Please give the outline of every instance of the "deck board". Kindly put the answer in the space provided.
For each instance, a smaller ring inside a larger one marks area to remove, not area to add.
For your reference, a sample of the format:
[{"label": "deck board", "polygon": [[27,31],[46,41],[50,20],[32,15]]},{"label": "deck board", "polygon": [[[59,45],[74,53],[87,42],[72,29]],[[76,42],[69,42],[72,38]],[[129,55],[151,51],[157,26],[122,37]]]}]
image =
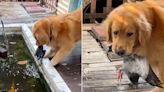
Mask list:
[{"label": "deck board", "polygon": [[[139,82],[139,88],[137,89],[133,89],[129,87],[129,84],[130,82],[126,74],[123,74],[123,78],[120,83],[119,81],[118,83],[117,75],[117,71],[118,73],[117,67],[121,65],[123,63],[122,59],[116,56],[111,52],[107,55],[106,50],[105,50],[101,47],[101,43],[97,42],[93,36],[87,30],[91,28],[87,24],[87,26],[82,33],[82,61],[83,67],[82,71],[83,79],[83,91],[86,92],[147,92],[151,89],[153,88],[153,87],[146,83],[144,80],[140,79]],[[110,59],[109,61],[109,57],[110,55]]]}]

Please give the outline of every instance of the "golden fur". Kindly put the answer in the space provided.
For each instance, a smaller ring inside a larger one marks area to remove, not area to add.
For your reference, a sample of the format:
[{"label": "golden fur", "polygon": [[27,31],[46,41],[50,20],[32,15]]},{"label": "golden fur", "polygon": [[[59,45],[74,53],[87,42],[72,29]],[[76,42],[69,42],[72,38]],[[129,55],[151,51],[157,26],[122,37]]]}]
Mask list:
[{"label": "golden fur", "polygon": [[46,53],[44,57],[46,58],[49,57],[53,57],[51,61],[51,64],[54,65],[58,64],[64,57],[74,46],[75,43],[81,39],[81,10],[80,8],[72,12],[72,13],[60,16],[52,16],[45,18],[43,18],[37,21],[34,25],[32,31],[33,29],[33,34],[36,40],[36,43],[38,46],[46,44],[47,45],[51,47],[51,50],[47,53]]},{"label": "golden fur", "polygon": [[[153,69],[160,79],[163,84],[164,82],[164,7],[164,0],[155,0],[157,1],[150,0],[146,0],[144,1],[133,3],[126,3],[113,10],[108,16],[102,24],[104,29],[107,33],[107,41],[112,42],[112,51],[115,52],[120,48],[124,49],[126,55],[137,54],[135,55],[143,56],[147,57],[148,60]],[[156,88],[151,91],[153,92],[164,92],[164,89],[158,88]]]}]

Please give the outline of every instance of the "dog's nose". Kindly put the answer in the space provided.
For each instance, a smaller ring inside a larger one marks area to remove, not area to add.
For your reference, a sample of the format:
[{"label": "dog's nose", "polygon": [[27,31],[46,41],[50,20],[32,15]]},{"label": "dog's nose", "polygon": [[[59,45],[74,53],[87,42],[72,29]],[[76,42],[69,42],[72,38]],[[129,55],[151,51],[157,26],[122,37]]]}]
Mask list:
[{"label": "dog's nose", "polygon": [[125,54],[125,50],[123,49],[120,49],[116,50],[116,53],[120,56],[124,56]]}]

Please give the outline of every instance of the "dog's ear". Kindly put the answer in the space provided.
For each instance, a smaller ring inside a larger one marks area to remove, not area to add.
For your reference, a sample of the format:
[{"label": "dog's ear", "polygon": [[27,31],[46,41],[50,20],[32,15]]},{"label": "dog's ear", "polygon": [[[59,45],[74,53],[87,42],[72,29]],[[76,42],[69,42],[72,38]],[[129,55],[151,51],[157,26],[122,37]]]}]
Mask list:
[{"label": "dog's ear", "polygon": [[141,16],[139,17],[141,18],[137,19],[138,29],[137,28],[138,34],[138,39],[141,46],[145,46],[147,43],[149,39],[150,41],[152,27],[151,26],[151,25],[145,17],[146,16]]},{"label": "dog's ear", "polygon": [[41,22],[42,24],[41,23],[42,26],[40,28],[41,32],[40,30],[40,36],[39,36],[41,41],[45,43],[43,44],[47,44],[49,42],[50,38],[50,34],[51,34],[50,30],[52,29],[50,29],[51,25],[50,27],[51,24],[48,18],[43,18]]},{"label": "dog's ear", "polygon": [[39,44],[47,44],[49,41],[49,26],[50,24],[48,20],[43,18],[44,19],[41,19],[34,23],[33,27],[32,28],[33,34],[36,39],[37,40],[41,43]]},{"label": "dog's ear", "polygon": [[51,24],[49,19],[47,18],[43,18],[42,21],[42,25],[41,30],[46,33],[46,34],[50,39],[50,37],[51,31],[50,33],[51,29]]},{"label": "dog's ear", "polygon": [[[164,26],[163,28],[164,22],[164,17],[162,16],[163,14],[164,13],[160,11],[163,11],[163,8],[158,5],[153,5],[156,7],[151,8],[153,15],[152,13],[153,17],[154,20],[152,21],[154,21],[153,30],[160,30],[158,29],[163,30],[164,30]],[[164,35],[164,31],[161,31],[161,34]]]},{"label": "dog's ear", "polygon": [[37,39],[38,40],[40,45],[47,44],[49,42],[49,38],[47,34],[46,35],[44,31],[39,31],[41,32],[36,33]]},{"label": "dog's ear", "polygon": [[63,23],[64,25],[64,21],[61,20],[61,21],[54,20],[51,24],[51,30],[53,31],[52,34],[54,38],[57,38],[59,36],[59,32],[64,28]]},{"label": "dog's ear", "polygon": [[107,19],[103,21],[101,25],[101,26],[103,30],[104,32],[105,30],[106,38],[107,43],[108,42],[112,42],[112,38],[111,29],[111,23],[107,20],[109,19]]}]

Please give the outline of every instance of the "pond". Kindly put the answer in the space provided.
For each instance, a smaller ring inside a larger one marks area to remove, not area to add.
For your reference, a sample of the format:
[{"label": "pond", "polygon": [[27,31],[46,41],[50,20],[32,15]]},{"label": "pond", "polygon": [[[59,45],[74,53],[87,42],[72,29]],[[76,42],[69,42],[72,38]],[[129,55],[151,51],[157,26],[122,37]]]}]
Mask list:
[{"label": "pond", "polygon": [[[15,90],[17,92],[51,92],[43,77],[36,66],[34,60],[27,47],[22,36],[17,34],[9,34],[11,35],[7,35],[9,46],[8,58],[6,59],[0,59],[0,92],[9,92],[7,91],[13,92],[15,92],[11,90]],[[0,41],[2,44],[4,40],[2,34],[0,37]]]}]

